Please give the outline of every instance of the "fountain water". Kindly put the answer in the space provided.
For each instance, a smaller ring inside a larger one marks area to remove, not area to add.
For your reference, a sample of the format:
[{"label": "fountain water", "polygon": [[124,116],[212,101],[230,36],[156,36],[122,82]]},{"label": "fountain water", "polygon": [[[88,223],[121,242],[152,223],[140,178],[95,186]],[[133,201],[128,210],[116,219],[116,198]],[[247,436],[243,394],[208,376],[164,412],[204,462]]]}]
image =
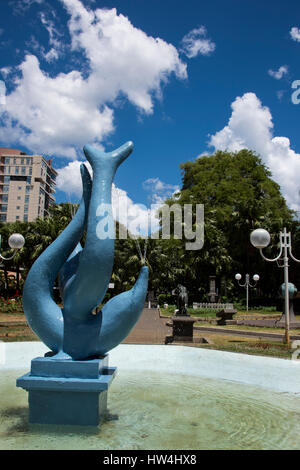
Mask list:
[{"label": "fountain water", "polygon": [[28,412],[25,393],[14,387],[15,377],[29,366],[32,356],[43,356],[49,348],[38,342],[22,343],[5,343],[5,363],[0,366],[1,379],[0,384],[0,449],[103,449],[107,450],[126,449],[273,449],[298,449],[300,440],[299,406],[300,402],[300,361],[253,356],[181,346],[149,345],[132,345],[122,344],[110,351],[110,359],[119,369],[110,389],[108,400],[109,414],[99,427],[30,425],[27,418]]}]

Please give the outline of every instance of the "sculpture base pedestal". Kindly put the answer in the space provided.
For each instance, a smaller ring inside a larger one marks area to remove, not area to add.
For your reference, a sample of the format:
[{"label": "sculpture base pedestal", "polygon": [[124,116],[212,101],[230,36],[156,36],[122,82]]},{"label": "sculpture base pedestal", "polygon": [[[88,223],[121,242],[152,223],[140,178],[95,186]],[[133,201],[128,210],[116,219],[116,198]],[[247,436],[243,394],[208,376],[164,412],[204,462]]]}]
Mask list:
[{"label": "sculpture base pedestal", "polygon": [[218,312],[216,315],[217,324],[220,325],[230,325],[237,324],[237,321],[233,319],[233,315],[234,315],[238,312],[236,311],[238,310],[225,308]]},{"label": "sculpture base pedestal", "polygon": [[173,316],[171,318],[173,322],[173,341],[193,342],[193,325],[196,321],[196,319],[192,318],[189,317],[191,316]]},{"label": "sculpture base pedestal", "polygon": [[29,392],[29,423],[36,424],[77,425],[96,426],[101,422],[107,411],[107,392],[117,368],[108,368],[108,355],[102,358],[82,361],[75,361],[71,359],[56,359],[52,357],[39,357],[31,360],[31,372],[17,379],[17,386],[23,388]]},{"label": "sculpture base pedestal", "polygon": [[[294,310],[290,308],[289,317],[289,327],[292,328],[300,328],[300,323],[296,318],[294,312]],[[285,313],[283,313],[279,321],[276,322],[276,327],[283,328],[285,328]]]}]

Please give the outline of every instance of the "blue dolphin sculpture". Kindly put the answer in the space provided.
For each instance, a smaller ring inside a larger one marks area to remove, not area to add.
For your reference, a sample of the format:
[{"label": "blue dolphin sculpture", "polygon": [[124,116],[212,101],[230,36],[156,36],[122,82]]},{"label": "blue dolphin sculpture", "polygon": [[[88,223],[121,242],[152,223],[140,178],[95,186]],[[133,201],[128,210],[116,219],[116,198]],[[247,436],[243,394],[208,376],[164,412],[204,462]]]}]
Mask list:
[{"label": "blue dolphin sculpture", "polygon": [[[93,169],[93,182],[84,164],[80,166],[83,189],[82,199],[76,214],[68,226],[35,262],[28,273],[23,292],[23,305],[25,314],[30,327],[51,350],[59,356],[80,359],[103,355],[116,346],[127,336],[139,318],[144,305],[148,283],[148,268],[144,265],[133,288],[112,298],[96,315],[91,312],[102,302],[108,287],[112,272],[114,256],[114,227],[111,202],[111,189],[114,176],[119,165],[129,156],[133,149],[133,142],[129,142],[112,152],[106,153],[89,145],[85,146],[83,150]],[[52,299],[53,286],[58,273],[60,273],[60,287],[64,303],[63,310]],[[86,242],[83,250],[79,242],[86,228]],[[102,229],[107,226],[110,229],[106,232]]]}]

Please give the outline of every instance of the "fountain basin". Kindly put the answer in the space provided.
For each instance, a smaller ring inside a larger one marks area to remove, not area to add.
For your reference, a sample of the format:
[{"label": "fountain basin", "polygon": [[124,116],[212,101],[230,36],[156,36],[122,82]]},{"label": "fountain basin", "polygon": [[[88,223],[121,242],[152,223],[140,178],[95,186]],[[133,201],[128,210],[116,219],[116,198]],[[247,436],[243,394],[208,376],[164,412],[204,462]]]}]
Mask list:
[{"label": "fountain basin", "polygon": [[5,360],[0,367],[2,379],[0,385],[0,449],[197,449],[298,449],[300,445],[300,362],[179,346],[147,345],[120,345],[109,353],[110,364],[118,367],[118,373],[110,389],[108,404],[110,416],[97,430],[71,428],[67,426],[29,426],[28,421],[27,393],[15,387],[15,382],[20,373],[28,370],[32,357],[43,355],[48,349],[40,342],[25,343],[8,343],[4,344]]}]

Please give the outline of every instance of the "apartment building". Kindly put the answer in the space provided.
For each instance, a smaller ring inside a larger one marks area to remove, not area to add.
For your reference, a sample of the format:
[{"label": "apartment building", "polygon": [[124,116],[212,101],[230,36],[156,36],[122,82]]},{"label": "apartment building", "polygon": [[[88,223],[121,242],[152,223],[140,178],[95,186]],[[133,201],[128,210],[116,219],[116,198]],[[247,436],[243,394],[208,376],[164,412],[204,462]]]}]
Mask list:
[{"label": "apartment building", "polygon": [[52,160],[46,160],[42,155],[28,155],[20,150],[4,148],[0,148],[0,222],[32,221],[39,217],[43,217],[49,214],[49,206],[56,201],[54,195],[55,191],[57,173],[52,166]]}]

